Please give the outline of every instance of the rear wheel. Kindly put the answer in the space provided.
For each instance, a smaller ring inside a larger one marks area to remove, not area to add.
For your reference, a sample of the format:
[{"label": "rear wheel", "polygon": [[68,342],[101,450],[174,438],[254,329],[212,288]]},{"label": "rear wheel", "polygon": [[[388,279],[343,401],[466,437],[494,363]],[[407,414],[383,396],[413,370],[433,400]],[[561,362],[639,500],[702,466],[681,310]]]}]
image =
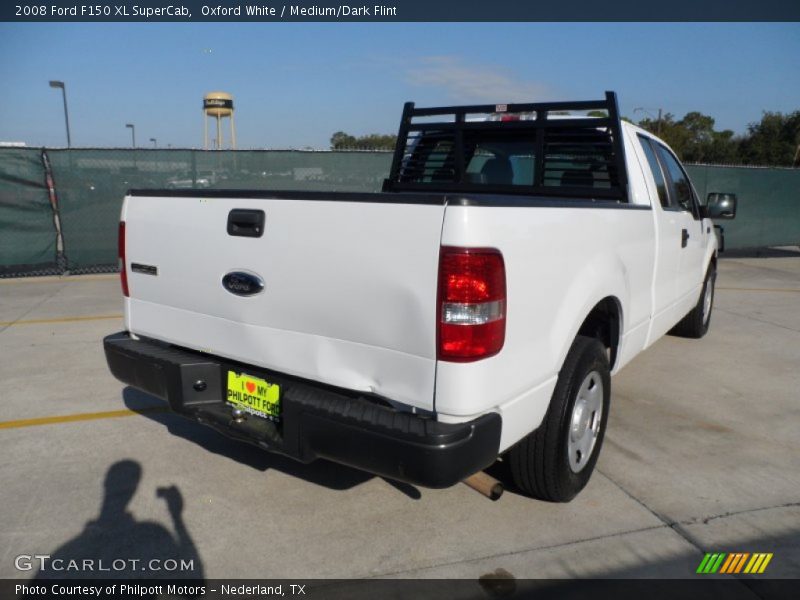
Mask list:
[{"label": "rear wheel", "polygon": [[711,314],[713,306],[716,272],[715,264],[711,263],[708,270],[699,299],[697,304],[669,333],[677,336],[698,339],[703,337],[709,329]]},{"label": "rear wheel", "polygon": [[608,416],[610,393],[610,370],[606,350],[601,342],[594,338],[578,336],[571,347],[559,376],[547,413],[540,427],[522,440],[509,451],[509,462],[512,476],[517,486],[533,497],[556,502],[567,502],[576,496],[586,485],[593,471],[602,444]]}]

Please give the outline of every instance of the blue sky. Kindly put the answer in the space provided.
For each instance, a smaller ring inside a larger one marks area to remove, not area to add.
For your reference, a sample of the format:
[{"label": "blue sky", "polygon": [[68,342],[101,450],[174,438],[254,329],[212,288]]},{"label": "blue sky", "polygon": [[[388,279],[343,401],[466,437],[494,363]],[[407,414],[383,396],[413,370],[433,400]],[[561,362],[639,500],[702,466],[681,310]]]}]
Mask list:
[{"label": "blue sky", "polygon": [[742,132],[766,110],[788,112],[800,109],[800,24],[696,24],[398,23],[249,23],[0,24],[0,77],[4,107],[0,117],[0,141],[22,141],[32,145],[66,145],[60,92],[47,86],[50,78],[66,81],[73,146],[128,146],[131,136],[124,123],[135,123],[139,146],[155,136],[160,146],[201,147],[203,142],[202,96],[206,91],[223,90],[234,94],[239,148],[326,148],[331,134],[339,129],[354,134],[395,132],[403,101],[414,100],[420,105],[600,98],[605,89],[618,91],[623,115],[631,116],[635,107],[661,108],[680,117],[694,109],[715,117],[718,127]]}]

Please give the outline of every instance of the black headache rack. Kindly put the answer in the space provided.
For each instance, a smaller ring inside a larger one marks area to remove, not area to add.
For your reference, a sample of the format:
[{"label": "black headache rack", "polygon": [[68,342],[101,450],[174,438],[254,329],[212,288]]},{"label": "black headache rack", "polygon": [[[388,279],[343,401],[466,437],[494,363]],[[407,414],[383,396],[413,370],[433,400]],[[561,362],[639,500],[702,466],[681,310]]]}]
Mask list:
[{"label": "black headache rack", "polygon": [[[405,103],[389,178],[384,181],[383,192],[411,191],[513,194],[623,202],[629,202],[622,130],[615,92],[605,92],[605,100],[422,108],[418,108],[411,102]],[[574,115],[570,112],[592,113],[603,116]]]}]

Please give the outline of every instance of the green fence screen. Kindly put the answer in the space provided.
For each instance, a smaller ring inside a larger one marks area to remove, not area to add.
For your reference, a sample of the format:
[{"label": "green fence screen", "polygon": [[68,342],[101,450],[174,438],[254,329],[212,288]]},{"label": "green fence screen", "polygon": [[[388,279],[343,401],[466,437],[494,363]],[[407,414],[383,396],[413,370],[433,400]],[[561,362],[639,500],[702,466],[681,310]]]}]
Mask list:
[{"label": "green fence screen", "polygon": [[[248,151],[213,151],[166,149],[46,149],[44,161],[41,148],[0,148],[0,276],[62,272],[78,273],[116,270],[116,236],[122,198],[130,188],[198,189],[213,188],[378,192],[391,164],[391,152]],[[691,165],[687,168],[702,199],[710,192],[733,192],[739,196],[739,210],[736,220],[723,223],[727,249],[800,244],[800,170]],[[48,196],[45,168],[49,163],[58,203],[58,215],[54,215]],[[58,236],[64,251],[58,255]]]},{"label": "green fence screen", "polygon": [[41,150],[32,148],[4,148],[0,154],[0,276],[8,276],[23,272],[39,274],[57,273],[57,236],[53,213],[46,184]]},{"label": "green fence screen", "polygon": [[782,169],[688,165],[687,169],[701,199],[705,199],[710,192],[729,192],[737,194],[738,205],[736,219],[718,222],[724,227],[726,248],[737,249],[800,244],[800,169]]},{"label": "green fence screen", "polygon": [[73,273],[110,270],[116,267],[116,240],[121,201],[127,190],[133,188],[214,188],[352,191],[374,191],[380,189],[382,180],[388,172],[391,157],[390,153],[269,151],[132,150],[75,149],[71,150],[48,150],[58,195],[67,268]]}]

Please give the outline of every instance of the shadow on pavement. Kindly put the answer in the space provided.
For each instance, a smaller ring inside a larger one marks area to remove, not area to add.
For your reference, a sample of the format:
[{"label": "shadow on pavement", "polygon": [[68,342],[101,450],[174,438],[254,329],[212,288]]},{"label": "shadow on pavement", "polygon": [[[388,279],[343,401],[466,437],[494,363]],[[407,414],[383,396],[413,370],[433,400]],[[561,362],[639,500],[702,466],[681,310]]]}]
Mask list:
[{"label": "shadow on pavement", "polygon": [[[258,470],[274,469],[309,482],[335,490],[346,490],[366,482],[376,476],[369,473],[321,459],[308,464],[304,464],[283,456],[265,451],[243,442],[229,438],[211,428],[197,423],[165,410],[146,411],[150,408],[158,409],[167,407],[163,402],[131,387],[126,387],[123,391],[123,401],[129,410],[140,411],[141,415],[162,425],[172,434],[198,445],[210,452],[230,459]],[[421,492],[414,486],[406,483],[383,478],[387,483],[408,497],[415,500],[421,498]]]},{"label": "shadow on pavement", "polygon": [[161,524],[150,521],[137,521],[127,508],[137,491],[142,475],[142,466],[134,460],[122,460],[110,465],[104,480],[104,494],[98,518],[87,522],[82,532],[75,538],[66,542],[50,554],[50,559],[40,568],[35,580],[64,579],[143,579],[150,578],[203,580],[205,567],[182,517],[184,505],[182,495],[177,486],[159,487],[155,496],[164,500],[172,520],[174,534]]},{"label": "shadow on pavement", "polygon": [[[443,598],[454,600],[500,599],[569,600],[604,599],[627,600],[696,600],[796,600],[800,570],[797,553],[800,530],[794,529],[780,535],[766,535],[709,548],[681,553],[666,559],[651,559],[653,549],[632,541],[630,550],[639,556],[638,564],[587,574],[581,561],[579,549],[561,559],[564,575],[574,573],[573,578],[533,579],[515,576],[514,553],[478,559],[480,563],[467,571],[459,569],[459,579],[446,578],[440,573],[423,571],[415,577],[327,582],[319,581],[318,586],[323,587],[326,600],[356,600],[378,598],[413,598],[417,600],[437,600]],[[700,574],[696,572],[703,559],[705,551],[731,553],[769,552],[775,555],[764,574]],[[533,557],[523,567],[528,574],[539,557]],[[311,584],[311,593],[318,591]],[[631,560],[629,555],[620,560]]]},{"label": "shadow on pavement", "polygon": [[720,254],[720,259],[731,258],[796,258],[800,257],[800,246],[796,247],[757,248],[749,249],[738,249],[726,250]]}]

